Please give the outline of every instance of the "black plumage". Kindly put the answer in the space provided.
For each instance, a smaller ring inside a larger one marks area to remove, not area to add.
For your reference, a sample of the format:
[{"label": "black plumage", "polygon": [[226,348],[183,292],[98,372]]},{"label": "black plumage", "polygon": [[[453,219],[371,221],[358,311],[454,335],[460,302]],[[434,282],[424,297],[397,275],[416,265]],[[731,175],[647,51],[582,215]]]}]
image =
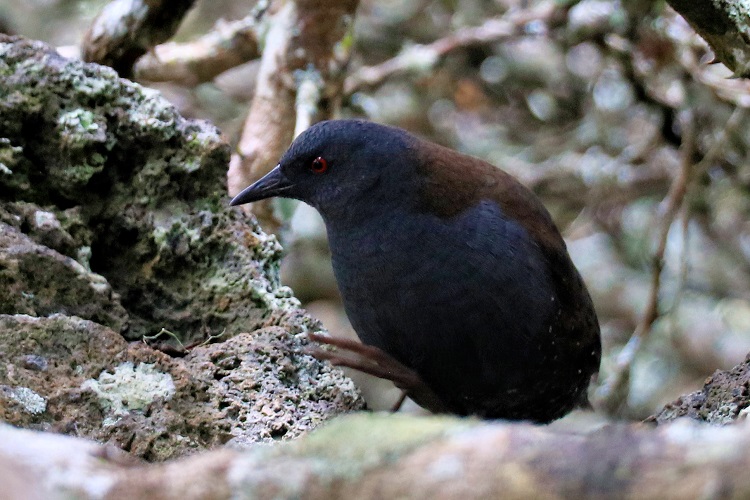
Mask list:
[{"label": "black plumage", "polygon": [[319,123],[300,135],[280,160],[279,167],[232,199],[233,206],[274,196],[296,198],[316,207],[325,221],[337,280],[348,317],[365,347],[341,340],[314,337],[354,353],[354,358],[318,351],[319,356],[390,379],[422,405],[433,410],[492,418],[525,419],[544,422],[559,418],[584,401],[590,378],[598,370],[600,358],[599,326],[590,296],[569,256],[562,237],[539,199],[511,176],[488,163],[420,139],[400,129],[362,121],[342,120]]}]

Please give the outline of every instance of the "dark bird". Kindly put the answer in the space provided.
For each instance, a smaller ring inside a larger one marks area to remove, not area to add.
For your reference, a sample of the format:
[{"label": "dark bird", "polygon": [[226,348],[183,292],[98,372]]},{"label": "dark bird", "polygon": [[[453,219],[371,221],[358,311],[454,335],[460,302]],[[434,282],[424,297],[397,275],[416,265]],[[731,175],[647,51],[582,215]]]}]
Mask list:
[{"label": "dark bird", "polygon": [[539,198],[510,175],[488,163],[426,141],[397,128],[352,119],[318,123],[300,135],[271,172],[233,198],[232,206],[276,196],[298,199],[318,209],[326,225],[335,274],[347,315],[362,342],[312,335],[313,340],[339,347],[338,353],[317,348],[316,355],[393,381],[419,404],[431,410],[463,415],[548,422],[587,402],[586,395],[591,376],[598,371],[601,347],[598,321],[588,291],[567,252],[565,242]]}]

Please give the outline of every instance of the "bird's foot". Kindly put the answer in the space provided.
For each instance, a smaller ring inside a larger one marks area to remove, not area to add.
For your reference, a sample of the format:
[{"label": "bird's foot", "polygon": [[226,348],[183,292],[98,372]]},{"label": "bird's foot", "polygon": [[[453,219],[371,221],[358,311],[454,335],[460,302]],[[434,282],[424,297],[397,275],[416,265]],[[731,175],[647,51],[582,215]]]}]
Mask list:
[{"label": "bird's foot", "polygon": [[400,410],[405,400],[408,396],[407,392],[401,389],[401,393],[398,399],[392,406],[390,410],[391,413],[394,413]]},{"label": "bird's foot", "polygon": [[[366,345],[358,341],[339,337],[333,337],[316,333],[308,333],[309,339],[314,342],[335,347],[337,350],[327,350],[317,346],[310,346],[306,352],[320,360],[326,360],[335,366],[348,367],[392,382],[408,396],[421,406],[435,413],[442,413],[447,411],[439,397],[427,385],[416,372],[377,347]],[[393,407],[395,412],[404,398],[401,398],[397,407]]]}]

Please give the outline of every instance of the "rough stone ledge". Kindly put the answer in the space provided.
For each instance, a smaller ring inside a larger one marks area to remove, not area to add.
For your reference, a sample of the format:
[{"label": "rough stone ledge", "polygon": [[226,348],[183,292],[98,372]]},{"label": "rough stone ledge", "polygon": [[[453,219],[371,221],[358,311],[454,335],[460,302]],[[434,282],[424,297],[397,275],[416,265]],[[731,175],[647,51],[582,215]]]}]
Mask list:
[{"label": "rough stone ledge", "polygon": [[340,418],[294,442],[240,451],[224,449],[164,464],[140,465],[124,459],[112,450],[89,441],[0,426],[0,479],[13,496],[36,495],[40,498],[125,499],[326,499],[433,498],[437,499],[522,498],[634,498],[643,499],[746,498],[750,493],[750,426],[745,423],[723,427],[707,426],[684,420],[655,428],[636,424],[614,424],[592,431],[561,430],[521,423],[481,422],[451,418],[359,414]]},{"label": "rough stone ledge", "polygon": [[[110,68],[63,58],[44,43],[0,35],[0,360],[0,419],[15,425],[88,437],[126,449],[133,455],[157,462],[230,443],[235,445],[295,438],[335,414],[362,408],[363,400],[344,373],[303,354],[307,333],[322,326],[303,311],[289,289],[279,283],[278,266],[282,251],[274,237],[263,233],[253,218],[227,206],[225,178],[230,146],[211,123],[185,119],[158,93],[118,77]],[[168,331],[152,349],[142,341]]]},{"label": "rough stone ledge", "polygon": [[331,416],[362,405],[356,387],[338,370],[303,353],[306,340],[303,334],[292,334],[279,327],[270,327],[232,337],[225,342],[196,347],[183,357],[173,358],[140,342],[128,342],[111,329],[87,320],[57,314],[46,318],[18,315],[0,315],[0,349],[4,361],[0,366],[0,420],[27,428],[59,432],[86,437],[114,445],[139,457],[159,461],[217,447],[229,442],[235,446],[298,437]]},{"label": "rough stone ledge", "polygon": [[715,424],[727,424],[746,417],[750,406],[750,353],[745,360],[731,369],[726,371],[718,370],[706,380],[702,389],[687,395],[682,396],[675,401],[666,405],[660,412],[648,419],[650,421],[662,424],[684,416],[697,421]]}]

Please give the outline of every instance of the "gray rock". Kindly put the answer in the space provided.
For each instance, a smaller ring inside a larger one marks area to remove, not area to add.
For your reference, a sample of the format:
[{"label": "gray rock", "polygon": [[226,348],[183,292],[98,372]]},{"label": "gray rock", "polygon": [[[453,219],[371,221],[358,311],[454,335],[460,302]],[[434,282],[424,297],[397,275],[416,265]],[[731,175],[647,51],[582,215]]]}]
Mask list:
[{"label": "gray rock", "polygon": [[[360,405],[361,401],[353,383],[329,365],[324,365],[303,352],[305,341],[303,334],[294,335],[277,326],[238,335],[224,342],[195,347],[185,357],[173,358],[140,342],[129,343],[113,330],[93,322],[70,316],[56,315],[46,318],[18,315],[0,315],[0,351],[6,361],[0,368],[0,419],[17,426],[68,433],[115,445],[150,460],[162,460],[221,445],[231,440],[234,446],[298,437],[330,416]],[[46,359],[47,369],[40,371],[26,362],[31,355]]]},{"label": "gray rock", "polygon": [[673,402],[666,405],[656,414],[647,420],[661,425],[682,417],[687,417],[693,420],[718,425],[723,425],[747,418],[750,405],[750,397],[747,390],[750,385],[750,354],[744,361],[729,370],[717,370],[714,374],[707,378],[701,390],[682,396]]},{"label": "gray rock", "polygon": [[120,331],[126,326],[128,315],[105,278],[86,269],[78,262],[48,247],[38,244],[17,229],[0,222],[0,313],[19,313],[40,316],[61,312],[92,320]]},{"label": "gray rock", "polygon": [[[206,122],[184,119],[158,94],[119,77],[109,68],[62,58],[44,44],[0,35],[0,314],[0,352],[5,363],[0,366],[0,418],[16,425],[80,435],[115,444],[141,457],[160,460],[231,441],[235,444],[293,438],[333,415],[364,406],[358,392],[344,374],[303,354],[307,333],[322,326],[300,309],[289,288],[280,285],[278,270],[281,248],[274,237],[264,234],[252,218],[228,207],[224,180],[230,148],[217,129]],[[151,347],[142,341],[161,341]]]}]

